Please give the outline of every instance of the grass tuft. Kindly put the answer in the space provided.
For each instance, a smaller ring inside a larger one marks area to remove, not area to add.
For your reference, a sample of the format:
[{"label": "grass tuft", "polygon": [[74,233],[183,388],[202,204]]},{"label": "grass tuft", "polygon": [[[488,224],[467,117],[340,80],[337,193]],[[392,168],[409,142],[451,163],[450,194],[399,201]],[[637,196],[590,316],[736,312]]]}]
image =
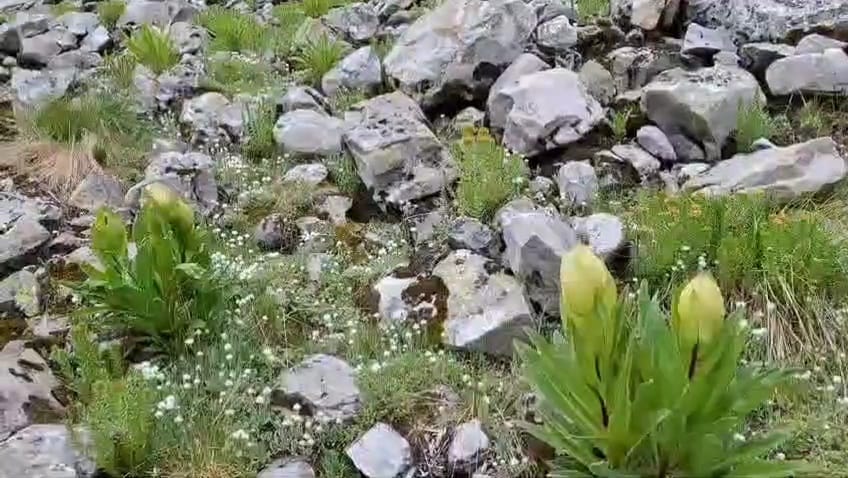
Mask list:
[{"label": "grass tuft", "polygon": [[620,143],[627,138],[628,130],[628,124],[633,114],[633,108],[629,106],[621,110],[615,111],[612,114],[612,118],[610,124],[615,141]]},{"label": "grass tuft", "polygon": [[760,138],[764,138],[769,139],[772,135],[776,125],[775,120],[771,117],[764,104],[760,101],[756,101],[747,105],[741,103],[738,112],[735,136],[736,140],[737,148],[740,152],[749,152],[753,151],[753,143]]},{"label": "grass tuft", "polygon": [[242,152],[245,157],[253,161],[256,161],[272,157],[277,154],[278,148],[273,135],[275,123],[277,119],[276,110],[276,105],[270,101],[265,101],[257,105],[247,109],[245,121],[245,139],[242,145]]},{"label": "grass tuft", "polygon": [[104,59],[103,72],[107,78],[109,78],[119,87],[124,90],[128,90],[133,87],[136,67],[138,63],[135,57],[130,54],[113,54],[108,56]]},{"label": "grass tuft", "polygon": [[217,6],[209,9],[200,16],[198,23],[208,30],[212,38],[210,48],[214,51],[220,51],[243,52],[247,51],[262,53],[269,44],[269,30],[264,26],[259,24],[253,16]]},{"label": "grass tuft", "polygon": [[345,48],[344,44],[336,41],[324,35],[323,35],[313,41],[308,42],[302,50],[294,59],[298,69],[304,76],[305,81],[312,85],[319,85],[323,76],[335,66],[343,57],[345,52]]},{"label": "grass tuft", "polygon": [[103,25],[110,30],[115,28],[120,18],[124,13],[126,9],[126,3],[122,0],[108,0],[97,3],[97,12]]},{"label": "grass tuft", "polygon": [[149,25],[144,25],[129,38],[127,42],[127,49],[133,56],[137,62],[145,66],[158,75],[168,70],[173,67],[179,62],[180,56],[173,42],[166,32]]}]

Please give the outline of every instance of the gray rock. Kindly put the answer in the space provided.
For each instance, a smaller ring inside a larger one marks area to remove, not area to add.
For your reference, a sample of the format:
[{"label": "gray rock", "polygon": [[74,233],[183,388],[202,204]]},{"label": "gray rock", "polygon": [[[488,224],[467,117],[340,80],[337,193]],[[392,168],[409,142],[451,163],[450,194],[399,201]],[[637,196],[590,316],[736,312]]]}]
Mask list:
[{"label": "gray rock", "polygon": [[472,471],[476,469],[483,460],[490,444],[489,438],[483,430],[481,422],[477,419],[475,419],[458,426],[455,430],[448,449],[448,463],[451,468],[455,470],[463,470]]},{"label": "gray rock", "polygon": [[49,31],[43,34],[27,38],[23,38],[21,42],[21,50],[19,54],[19,61],[22,66],[45,67],[51,59],[56,56],[64,50],[63,45],[70,43],[75,46],[76,38],[72,34],[66,31],[57,29]]},{"label": "gray rock", "polygon": [[356,162],[359,175],[365,185],[374,191],[376,200],[399,204],[438,193],[457,177],[452,158],[427,125],[426,117],[415,102],[401,92],[395,92],[373,98],[361,104],[357,110],[345,113],[345,123],[352,127],[344,133],[344,142]]},{"label": "gray rock", "polygon": [[342,135],[344,131],[344,124],[340,119],[312,110],[296,110],[284,114],[279,117],[274,127],[274,138],[276,142],[284,151],[299,155],[329,155],[341,152],[342,148]]},{"label": "gray rock", "polygon": [[711,165],[706,163],[692,163],[688,164],[682,165],[677,172],[678,179],[683,182],[695,177],[705,172],[710,169]]},{"label": "gray rock", "polygon": [[190,126],[192,133],[192,140],[199,143],[210,142],[219,138],[236,139],[242,135],[243,129],[243,109],[240,104],[232,103],[223,95],[217,92],[209,92],[184,102],[180,118],[181,122]]},{"label": "gray rock", "polygon": [[381,20],[387,19],[395,14],[409,9],[414,4],[413,0],[371,0],[370,3],[375,10]]},{"label": "gray rock", "polygon": [[676,154],[679,160],[689,162],[702,162],[706,160],[706,156],[703,149],[683,134],[672,134],[667,136],[669,141],[673,147]]},{"label": "gray rock", "polygon": [[43,309],[43,299],[41,286],[35,274],[26,270],[21,270],[10,275],[4,279],[0,280],[0,316],[15,317],[32,317],[41,313]]},{"label": "gray rock", "polygon": [[844,42],[819,34],[813,33],[801,39],[796,46],[795,54],[822,53],[829,49],[834,48],[843,49],[848,45]]},{"label": "gray rock", "polygon": [[576,73],[562,68],[556,68],[522,76],[516,83],[506,87],[498,93],[498,98],[493,101],[511,105],[506,116],[503,139],[504,147],[517,154],[528,155],[538,153],[578,141],[604,118],[603,108],[588,92]]},{"label": "gray rock", "polygon": [[8,439],[0,443],[0,462],[4,464],[0,474],[3,478],[90,478],[94,476],[96,467],[93,462],[77,450],[76,439],[65,424],[36,424],[24,428]]},{"label": "gray rock", "polygon": [[101,23],[97,14],[90,12],[69,12],[59,16],[56,20],[57,23],[65,27],[71,33],[79,37],[83,37],[96,29]]},{"label": "gray rock", "polygon": [[572,24],[566,16],[559,16],[548,21],[539,24],[536,30],[536,42],[539,47],[554,54],[564,54],[568,52],[570,48],[577,44],[578,40],[576,27]]},{"label": "gray rock", "polygon": [[581,239],[586,240],[596,255],[606,260],[610,259],[625,248],[627,243],[624,223],[616,216],[606,213],[597,213],[586,217],[576,217],[572,219],[572,224],[578,235]]},{"label": "gray rock", "polygon": [[766,101],[765,97],[756,79],[748,72],[740,68],[720,65],[709,68],[703,68],[693,71],[688,71],[678,68],[664,72],[643,88],[641,110],[666,133],[683,133],[701,142],[704,146],[708,161],[720,159],[722,146],[736,127],[740,106]]},{"label": "gray rock", "polygon": [[257,476],[257,478],[315,478],[315,474],[310,464],[303,460],[279,459],[266,466]]},{"label": "gray rock", "polygon": [[711,29],[702,26],[696,23],[690,23],[684,37],[681,53],[710,58],[717,53],[721,51],[735,51],[736,49],[730,32],[722,28]]},{"label": "gray rock", "polygon": [[761,138],[755,140],[751,145],[752,150],[755,151],[763,149],[777,148],[778,146],[773,143],[769,139],[761,137]]},{"label": "gray rock", "polygon": [[326,104],[326,99],[316,89],[306,86],[294,86],[287,89],[286,93],[278,100],[278,105],[283,112],[288,112],[301,109],[309,109],[319,111],[324,111]]},{"label": "gray rock", "polygon": [[406,321],[412,312],[412,305],[408,304],[403,295],[406,290],[412,285],[416,283],[416,279],[412,278],[399,278],[392,276],[388,276],[381,279],[374,284],[373,289],[374,293],[377,297],[377,310],[381,322],[385,324],[402,323]]},{"label": "gray rock", "polygon": [[520,197],[510,201],[499,209],[495,215],[494,223],[498,229],[503,229],[505,223],[514,216],[529,212],[537,212],[538,208],[532,200],[526,197]]},{"label": "gray rock", "polygon": [[422,97],[425,106],[434,106],[456,98],[480,96],[499,72],[521,54],[536,25],[536,16],[532,9],[521,0],[447,0],[420,18],[403,33],[384,61],[384,66],[389,77],[395,80],[403,92]]},{"label": "gray rock", "polygon": [[517,83],[519,79],[526,75],[549,69],[550,66],[533,54],[525,53],[517,57],[498,78],[490,90],[487,102],[487,108],[489,119],[490,127],[495,130],[500,131],[505,127],[507,116],[512,106],[511,98],[504,96],[499,96],[504,88],[513,86]]},{"label": "gray rock", "polygon": [[613,51],[607,56],[617,92],[621,93],[640,88],[647,84],[657,75],[664,71],[680,66],[679,49],[666,45],[658,45],[650,47],[622,47]]},{"label": "gray rock", "polygon": [[619,3],[630,3],[631,10],[630,21],[632,24],[648,31],[653,30],[663,25],[668,26],[674,19],[677,13],[680,2],[679,0],[627,0],[623,1],[619,0]]},{"label": "gray rock", "polygon": [[342,89],[369,92],[376,91],[382,84],[382,66],[379,58],[370,45],[358,49],[344,58],[341,62],[323,76],[322,81],[322,89],[327,96],[332,96]]},{"label": "gray rock", "polygon": [[[196,57],[185,56],[183,62],[157,76],[143,65],[139,64],[136,68],[133,81],[138,94],[136,98],[138,104],[144,111],[170,110],[178,100],[190,97],[194,95],[203,72],[203,68]],[[240,110],[238,115],[232,113],[225,116],[237,127],[243,119]],[[192,57],[194,61],[188,61]]]},{"label": "gray rock", "polygon": [[80,70],[80,74],[90,73],[84,70],[91,70],[99,66],[103,63],[103,59],[98,53],[85,51],[81,50],[73,50],[61,53],[51,58],[47,63],[47,68],[55,70],[58,69],[71,69]]},{"label": "gray rock", "polygon": [[326,214],[329,220],[333,225],[338,226],[345,224],[347,221],[346,215],[353,205],[353,200],[347,196],[337,195],[328,195],[318,208],[319,212]]},{"label": "gray rock", "polygon": [[159,27],[166,27],[171,21],[171,14],[168,9],[173,5],[169,2],[152,0],[132,0],[127,3],[124,13],[118,21],[117,26],[122,29],[128,26],[140,26],[146,24],[153,25]]},{"label": "gray rock", "polygon": [[585,85],[588,91],[597,101],[603,105],[609,105],[616,96],[616,88],[614,80],[610,72],[601,64],[593,60],[588,60],[581,68],[579,72],[580,81]]},{"label": "gray rock", "polygon": [[848,4],[843,0],[817,0],[813,1],[799,0],[688,0],[683,22],[695,22],[708,27],[724,27],[746,42],[781,40],[793,31],[811,30],[818,26],[827,27],[843,24],[848,20]]},{"label": "gray rock", "polygon": [[640,128],[637,132],[636,139],[639,145],[649,153],[662,161],[673,162],[677,160],[677,155],[674,148],[665,133],[655,126],[649,125]]},{"label": "gray rock", "polygon": [[637,144],[633,143],[613,146],[611,152],[623,161],[631,166],[643,183],[648,182],[656,176],[661,166],[660,161]]},{"label": "gray rock", "polygon": [[168,34],[180,54],[194,54],[198,53],[206,42],[208,36],[206,30],[200,26],[185,22],[175,22],[168,27]]},{"label": "gray rock", "polygon": [[348,5],[330,10],[323,18],[324,23],[332,30],[340,35],[348,41],[354,43],[362,43],[367,42],[373,38],[377,33],[380,23],[377,12],[369,3],[353,3]]},{"label": "gray rock", "polygon": [[217,206],[218,193],[217,184],[215,180],[214,161],[206,154],[195,152],[182,153],[177,151],[167,151],[154,155],[151,159],[145,171],[145,179],[128,190],[124,200],[126,206],[137,209],[140,205],[141,194],[148,185],[158,182],[167,185],[186,199],[197,206],[204,215],[209,212]]},{"label": "gray rock", "polygon": [[413,215],[409,218],[413,224],[411,230],[415,244],[420,245],[434,238],[435,234],[446,226],[447,217],[448,211],[442,206],[422,214],[417,214]]},{"label": "gray rock", "polygon": [[537,176],[529,181],[528,188],[529,193],[535,197],[540,196],[544,198],[552,194],[556,185],[553,180],[544,176]]},{"label": "gray rock", "polygon": [[447,302],[447,318],[444,323],[443,342],[449,346],[467,350],[473,350],[496,356],[511,356],[513,352],[513,340],[526,338],[525,328],[532,326],[534,322],[529,305],[523,295],[521,286],[515,278],[502,272],[488,273],[492,264],[489,259],[467,250],[453,251],[434,268],[433,275],[441,279],[449,291]]},{"label": "gray rock", "polygon": [[254,242],[260,250],[267,251],[276,251],[291,252],[297,242],[298,236],[297,232],[282,215],[274,213],[267,216],[261,220],[254,230],[253,237]]},{"label": "gray rock", "polygon": [[841,49],[829,49],[822,53],[813,53],[796,55],[778,60],[771,64],[766,71],[766,81],[772,94],[777,95],[787,95],[795,93],[830,94],[848,94],[848,55]]},{"label": "gray rock", "polygon": [[84,51],[103,53],[108,47],[112,45],[112,39],[107,28],[101,25],[96,27],[93,31],[87,34],[80,43],[80,49]]},{"label": "gray rock", "polygon": [[[47,362],[34,350],[26,348],[23,341],[10,341],[0,352],[0,442],[33,423],[36,418],[42,420],[50,416],[59,417],[64,413],[64,409],[51,392],[59,386],[59,382],[53,375]],[[4,468],[7,462],[3,460]]]},{"label": "gray rock", "polygon": [[9,270],[34,262],[39,249],[51,238],[51,233],[35,219],[29,216],[22,216],[14,222],[9,229],[0,231],[0,275]]},{"label": "gray rock", "polygon": [[408,442],[389,425],[382,423],[377,423],[356,441],[346,449],[346,453],[360,472],[368,478],[396,478],[402,475],[412,464],[411,448]]},{"label": "gray rock", "polygon": [[317,185],[323,182],[327,179],[329,173],[326,167],[320,163],[312,163],[310,164],[305,164],[297,165],[288,170],[283,177],[283,181],[290,182],[300,182],[312,185]]},{"label": "gray rock", "polygon": [[502,224],[502,233],[505,246],[504,261],[517,277],[521,279],[527,292],[528,297],[545,312],[557,314],[559,306],[559,266],[561,257],[577,243],[577,236],[571,226],[558,217],[542,212],[513,213],[506,217]]},{"label": "gray rock", "polygon": [[123,206],[124,196],[123,186],[120,181],[113,177],[99,172],[92,172],[87,175],[72,192],[68,202],[73,207],[90,212],[95,212],[101,208],[106,207],[114,209]]},{"label": "gray rock", "polygon": [[320,414],[331,419],[348,420],[357,415],[361,406],[360,391],[356,384],[354,370],[344,361],[332,356],[319,354],[307,357],[296,367],[283,373],[277,382],[277,386],[272,393],[272,402],[285,404],[298,403],[305,407],[308,413],[315,415]]},{"label": "gray rock", "polygon": [[69,333],[71,325],[69,318],[62,316],[53,316],[46,314],[28,320],[28,325],[34,336],[41,339],[50,339],[63,338]]},{"label": "gray rock", "polygon": [[453,250],[467,249],[477,254],[492,258],[498,257],[500,244],[499,238],[492,229],[478,220],[470,217],[460,217],[453,221],[448,231],[448,244]]},{"label": "gray rock", "polygon": [[777,60],[795,55],[795,47],[785,44],[761,43],[747,43],[741,47],[740,51],[743,63],[746,69],[758,77],[764,74],[766,70],[771,64]]},{"label": "gray rock", "polygon": [[460,111],[453,119],[453,127],[455,131],[461,132],[465,130],[465,129],[482,127],[485,121],[485,113],[473,107],[467,107]]},{"label": "gray rock", "polygon": [[10,55],[16,56],[19,52],[21,47],[21,37],[16,28],[6,23],[0,25],[0,52]]},{"label": "gray rock", "polygon": [[14,27],[22,38],[27,38],[42,34],[48,31],[50,27],[50,16],[42,13],[19,11],[15,16],[11,22],[11,26]]},{"label": "gray rock", "polygon": [[548,21],[560,16],[566,16],[569,20],[576,21],[577,19],[577,14],[570,4],[567,5],[563,2],[555,0],[531,0],[529,3],[536,13],[538,21],[540,24]]},{"label": "gray rock", "polygon": [[588,161],[573,161],[566,163],[560,167],[557,173],[556,179],[562,202],[564,206],[574,207],[591,205],[596,200],[599,189],[598,179],[595,170]]},{"label": "gray rock", "polygon": [[103,266],[99,258],[95,255],[93,250],[88,246],[83,246],[66,255],[63,262],[67,265],[80,266],[90,266],[102,270]]},{"label": "gray rock", "polygon": [[684,188],[691,190],[697,190],[710,195],[720,195],[736,193],[762,192],[780,199],[791,200],[808,193],[815,193],[840,181],[848,171],[845,160],[840,156],[836,143],[830,138],[824,137],[785,147],[764,149],[748,154],[738,154],[728,160],[720,162],[711,168],[686,182]]}]

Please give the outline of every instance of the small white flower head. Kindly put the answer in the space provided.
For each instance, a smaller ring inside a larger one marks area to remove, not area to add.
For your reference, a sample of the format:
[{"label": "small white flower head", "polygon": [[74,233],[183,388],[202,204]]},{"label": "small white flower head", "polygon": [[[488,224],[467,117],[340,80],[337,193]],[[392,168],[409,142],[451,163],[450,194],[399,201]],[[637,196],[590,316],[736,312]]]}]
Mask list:
[{"label": "small white flower head", "polygon": [[183,423],[184,420],[182,416],[180,415],[178,415],[174,417],[174,423],[178,424]]}]

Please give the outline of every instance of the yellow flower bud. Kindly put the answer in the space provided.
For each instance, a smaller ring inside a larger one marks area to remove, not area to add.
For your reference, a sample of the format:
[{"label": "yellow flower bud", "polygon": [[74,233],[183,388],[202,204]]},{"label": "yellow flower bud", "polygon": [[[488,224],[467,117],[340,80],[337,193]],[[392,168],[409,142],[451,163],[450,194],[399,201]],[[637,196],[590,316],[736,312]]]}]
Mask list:
[{"label": "yellow flower bud", "polygon": [[702,272],[692,279],[684,288],[680,294],[677,302],[676,319],[677,333],[683,343],[690,347],[698,343],[703,344],[709,343],[720,333],[726,312],[723,298],[718,285],[710,274]]},{"label": "yellow flower bud", "polygon": [[615,281],[603,262],[587,245],[577,245],[562,257],[560,276],[562,293],[561,298],[561,315],[564,321],[569,320],[577,330],[585,330],[586,322],[594,315],[597,305],[602,304],[608,311],[613,308],[617,300],[617,290]]},{"label": "yellow flower bud", "polygon": [[194,225],[194,213],[191,207],[172,189],[166,185],[161,183],[153,183],[145,188],[146,195],[151,204],[164,214],[164,215],[171,224],[182,231],[189,231]]},{"label": "yellow flower bud", "polygon": [[126,255],[127,247],[127,237],[126,228],[121,217],[114,213],[106,209],[102,209],[98,214],[93,226],[92,237],[92,243],[93,249],[101,259],[107,260],[106,257],[121,257]]}]

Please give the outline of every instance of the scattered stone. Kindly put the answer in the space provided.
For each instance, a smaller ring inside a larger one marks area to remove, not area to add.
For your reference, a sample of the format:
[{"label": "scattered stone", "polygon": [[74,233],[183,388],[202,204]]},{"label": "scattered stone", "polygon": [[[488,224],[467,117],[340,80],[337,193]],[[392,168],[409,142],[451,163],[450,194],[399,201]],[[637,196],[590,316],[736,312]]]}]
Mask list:
[{"label": "scattered stone", "polygon": [[680,182],[684,182],[701,174],[705,172],[710,169],[711,165],[706,163],[692,163],[688,164],[682,165],[677,172],[677,175]]},{"label": "scattered stone", "polygon": [[544,176],[537,176],[529,181],[528,188],[529,193],[535,198],[539,196],[543,198],[548,197],[554,190],[555,184],[553,180]]},{"label": "scattered stone", "polygon": [[520,55],[536,26],[537,20],[534,11],[521,0],[447,0],[420,18],[401,35],[383,63],[388,76],[396,81],[402,91],[421,98],[425,107],[433,107],[457,99],[481,97],[503,68]]},{"label": "scattered stone", "polygon": [[51,238],[50,232],[35,219],[29,216],[22,216],[15,221],[11,227],[0,234],[0,276],[7,272],[35,262],[38,250]]},{"label": "scattered stone", "polygon": [[500,240],[493,230],[478,220],[470,217],[461,217],[453,221],[448,232],[448,243],[451,248],[455,250],[466,249],[478,254],[491,258],[496,258],[499,254],[500,244]]},{"label": "scattered stone", "polygon": [[796,46],[795,50],[795,54],[823,53],[827,50],[832,48],[843,49],[848,45],[844,42],[819,34],[813,33],[801,39]]},{"label": "scattered stone", "polygon": [[709,58],[721,51],[736,51],[730,32],[722,28],[712,29],[704,27],[696,23],[690,23],[684,37],[681,53],[686,54]]},{"label": "scattered stone", "polygon": [[329,96],[333,96],[341,90],[353,91],[374,92],[383,84],[381,60],[371,46],[367,46],[358,49],[344,58],[332,69],[323,76],[321,84],[323,92]]},{"label": "scattered stone", "polygon": [[680,66],[679,49],[668,45],[655,45],[657,46],[634,48],[636,47],[621,47],[609,53],[608,58],[616,89],[619,94],[638,89],[649,83],[654,77],[664,71]]},{"label": "scattered stone", "polygon": [[460,111],[453,119],[453,126],[455,131],[460,132],[470,128],[478,128],[483,126],[485,121],[485,113],[473,107],[467,107]]},{"label": "scattered stone", "polygon": [[159,27],[165,27],[171,22],[171,16],[169,12],[169,3],[167,2],[152,0],[132,0],[127,3],[124,13],[118,21],[117,26],[122,29],[124,29],[129,26],[140,26],[146,24],[153,25]]},{"label": "scattered stone", "polygon": [[192,141],[201,143],[214,141],[219,138],[234,140],[241,137],[243,130],[243,118],[244,112],[241,105],[232,103],[223,95],[217,92],[208,92],[184,102],[180,118],[181,122],[190,126],[192,130]]},{"label": "scattered stone", "polygon": [[337,195],[328,195],[318,209],[321,213],[326,214],[331,223],[336,226],[344,225],[347,221],[346,215],[353,205],[353,200],[347,196]]},{"label": "scattered stone", "polygon": [[347,448],[346,453],[360,472],[368,478],[398,478],[412,465],[411,447],[405,438],[399,434],[390,426],[384,423],[377,423],[355,442]]},{"label": "scattered stone", "polygon": [[792,200],[808,193],[815,193],[840,181],[848,171],[845,160],[840,156],[836,143],[830,138],[824,137],[785,147],[768,148],[748,154],[738,154],[728,160],[720,162],[708,170],[694,177],[685,183],[684,189],[697,190],[710,195],[722,195],[734,193],[762,192],[786,200]]},{"label": "scattered stone", "polygon": [[80,44],[80,48],[82,51],[102,53],[109,47],[112,45],[112,39],[107,28],[101,25],[97,27],[91,32],[85,36]]},{"label": "scattered stone", "polygon": [[632,12],[630,18],[630,23],[647,31],[653,30],[661,26],[667,26],[673,22],[675,18],[680,4],[680,0],[631,0]]},{"label": "scattered stone", "polygon": [[353,3],[345,6],[331,9],[322,19],[329,28],[343,36],[347,41],[358,44],[366,43],[376,35],[380,26],[380,22],[377,13],[369,3]]},{"label": "scattered stone", "polygon": [[180,54],[195,54],[199,52],[208,39],[208,35],[206,31],[203,27],[186,22],[175,22],[168,27],[168,34]]},{"label": "scattered stone", "polygon": [[447,218],[447,213],[444,207],[441,206],[421,214],[413,214],[410,219],[414,225],[410,228],[416,245],[420,245],[432,239],[438,230],[444,226]]},{"label": "scattered stone", "polygon": [[595,170],[588,161],[574,161],[563,164],[559,169],[556,177],[557,183],[560,193],[560,197],[564,206],[571,207],[582,207],[590,205],[594,202],[597,197],[599,189],[598,179]]},{"label": "scattered stone", "polygon": [[56,316],[44,314],[28,321],[29,327],[35,337],[42,339],[52,339],[65,337],[70,330],[70,321],[67,317],[61,316]]},{"label": "scattered stone", "polygon": [[611,74],[603,65],[593,60],[588,60],[581,68],[579,74],[580,81],[585,85],[588,91],[597,101],[603,105],[609,105],[616,96],[616,88],[615,83]]},{"label": "scattered stone", "polygon": [[31,12],[21,11],[16,13],[10,25],[18,30],[17,31],[22,38],[28,38],[45,33],[49,30],[50,26],[51,17],[47,14]]},{"label": "scattered stone", "polygon": [[524,53],[515,59],[512,63],[497,79],[490,90],[487,102],[487,109],[489,117],[489,123],[491,128],[498,131],[502,131],[506,124],[507,117],[513,105],[512,98],[500,95],[504,88],[515,86],[520,78],[527,75],[549,69],[549,65],[534,55],[529,53]]},{"label": "scattered stone", "polygon": [[411,310],[411,306],[404,298],[403,294],[410,286],[416,283],[416,279],[412,278],[399,278],[391,276],[387,276],[379,280],[373,287],[374,292],[378,298],[377,311],[382,323],[387,324],[402,323],[406,321],[410,314]]},{"label": "scattered stone", "polygon": [[456,173],[452,158],[427,125],[426,117],[414,101],[402,93],[394,92],[376,97],[361,103],[359,109],[345,113],[345,123],[352,126],[344,133],[344,142],[356,162],[359,175],[365,185],[374,191],[375,200],[393,204],[399,204],[438,193],[454,180]]},{"label": "scattered stone", "polygon": [[459,425],[456,429],[448,449],[448,463],[452,470],[460,470],[473,471],[478,467],[485,457],[490,441],[483,429],[480,421],[476,419]]},{"label": "scattered stone", "polygon": [[11,317],[32,317],[41,313],[43,308],[43,300],[41,286],[37,277],[35,274],[26,270],[21,270],[10,275],[4,279],[0,280],[0,317],[4,316]]},{"label": "scattered stone", "polygon": [[578,141],[604,118],[603,108],[588,92],[576,73],[562,68],[556,68],[523,76],[515,83],[506,87],[497,94],[505,104],[512,104],[508,111],[504,128],[503,142],[505,147],[516,154],[531,155]]},{"label": "scattered stone", "polygon": [[1,476],[10,478],[14,477],[29,478],[91,478],[95,476],[96,467],[92,461],[76,450],[77,440],[65,424],[35,424],[22,429],[5,441],[0,441],[0,461],[3,465]]},{"label": "scattered stone", "polygon": [[627,243],[624,223],[616,216],[606,213],[598,213],[585,217],[576,217],[572,219],[573,226],[580,238],[586,241],[596,255],[606,260],[613,258],[625,248]]},{"label": "scattered stone", "polygon": [[562,15],[540,24],[536,29],[536,42],[541,49],[548,51],[553,54],[564,54],[568,52],[570,48],[577,44],[578,40],[576,27],[571,23],[567,17]]},{"label": "scattered stone", "polygon": [[325,98],[316,89],[306,86],[295,86],[288,89],[283,97],[278,100],[278,105],[284,113],[302,109],[309,110],[324,111],[327,104]]},{"label": "scattered stone", "polygon": [[345,361],[329,355],[318,354],[307,357],[296,367],[283,373],[277,382],[277,386],[272,393],[272,402],[278,405],[291,406],[296,403],[306,408],[306,413],[312,415],[320,414],[332,420],[347,420],[357,415],[360,409],[360,392],[355,379],[355,371]]},{"label": "scattered stone", "polygon": [[296,459],[294,460],[285,458],[276,460],[264,468],[257,476],[257,478],[315,478],[315,474],[310,464],[304,460]]},{"label": "scattered stone", "polygon": [[795,47],[785,44],[761,43],[746,43],[741,48],[741,55],[743,63],[746,69],[758,77],[764,75],[768,67],[777,60],[795,55]]},{"label": "scattered stone", "polygon": [[283,181],[288,182],[297,182],[309,184],[315,186],[325,181],[329,174],[326,166],[320,163],[312,163],[306,164],[297,165],[288,170],[283,177]]},{"label": "scattered stone", "polygon": [[647,183],[657,175],[661,165],[660,161],[637,144],[636,143],[615,145],[611,150],[612,153],[628,164],[634,169],[642,183]]},{"label": "scattered stone", "polygon": [[64,95],[77,81],[77,70],[72,68],[53,70],[32,70],[13,67],[10,84],[16,101],[23,106],[33,108]]},{"label": "scattered stone", "polygon": [[102,57],[97,53],[80,50],[72,50],[60,54],[51,58],[47,63],[47,69],[73,69],[78,70],[81,77],[86,78],[92,73],[91,70],[99,66],[103,63]]},{"label": "scattered stone", "polygon": [[10,55],[15,56],[19,53],[21,45],[21,36],[16,28],[7,23],[0,24],[0,52]]},{"label": "scattered stone", "polygon": [[685,162],[702,162],[706,160],[706,156],[703,149],[697,144],[691,140],[686,136],[682,134],[671,134],[667,136],[669,141],[673,147],[678,159]]},{"label": "scattered stone", "polygon": [[778,60],[771,64],[766,71],[766,81],[772,94],[780,96],[796,93],[827,94],[848,94],[848,54],[841,49],[829,49],[821,53],[800,54]]},{"label": "scattered stone", "polygon": [[296,110],[284,114],[278,119],[274,127],[274,137],[276,142],[286,152],[301,155],[329,155],[341,152],[342,148],[342,135],[344,131],[344,124],[340,119],[312,110]]},{"label": "scattered stone", "polygon": [[100,20],[97,14],[90,12],[68,12],[56,18],[56,22],[65,27],[71,33],[79,37],[82,37],[95,30],[100,24]]},{"label": "scattered stone", "polygon": [[494,264],[487,258],[467,250],[453,251],[434,268],[433,275],[442,279],[449,292],[447,303],[447,318],[444,324],[443,342],[447,345],[468,350],[474,350],[493,355],[511,356],[513,352],[513,340],[526,338],[525,329],[534,323],[530,308],[522,293],[522,288],[515,278],[502,272],[488,272]]},{"label": "scattered stone", "polygon": [[287,253],[292,251],[295,247],[299,238],[299,235],[295,227],[291,224],[280,214],[274,213],[263,218],[254,230],[253,238],[255,243],[261,250],[268,251],[282,251]]},{"label": "scattered stone", "polygon": [[214,162],[208,155],[197,152],[191,152],[165,151],[153,156],[145,171],[145,179],[128,190],[124,201],[127,206],[135,209],[140,207],[141,194],[146,187],[153,183],[161,183],[167,185],[177,192],[184,198],[197,206],[203,214],[207,214],[218,205],[218,190],[214,170]]},{"label": "scattered stone", "polygon": [[660,160],[668,162],[673,162],[677,160],[677,155],[671,143],[666,135],[656,126],[649,125],[641,128],[637,131],[637,143],[648,152]]},{"label": "scattered stone", "polygon": [[[35,419],[43,420],[49,416],[61,417],[65,410],[52,394],[52,390],[59,386],[59,382],[53,375],[48,364],[36,351],[26,348],[23,341],[10,341],[0,352],[0,443],[22,429],[32,424]],[[31,475],[11,475],[15,476],[33,476]],[[6,461],[2,461],[6,470]]]},{"label": "scattered stone", "polygon": [[92,172],[87,175],[72,192],[69,201],[69,205],[90,212],[95,212],[103,207],[113,208],[118,208],[123,206],[124,196],[123,186],[120,181],[113,177],[100,172]]},{"label": "scattered stone", "polygon": [[641,110],[666,133],[683,133],[701,142],[704,146],[708,161],[720,159],[722,146],[736,127],[738,114],[742,106],[765,101],[765,97],[756,79],[749,73],[741,68],[722,65],[717,65],[710,68],[703,68],[693,71],[677,68],[662,73],[642,89]]}]

